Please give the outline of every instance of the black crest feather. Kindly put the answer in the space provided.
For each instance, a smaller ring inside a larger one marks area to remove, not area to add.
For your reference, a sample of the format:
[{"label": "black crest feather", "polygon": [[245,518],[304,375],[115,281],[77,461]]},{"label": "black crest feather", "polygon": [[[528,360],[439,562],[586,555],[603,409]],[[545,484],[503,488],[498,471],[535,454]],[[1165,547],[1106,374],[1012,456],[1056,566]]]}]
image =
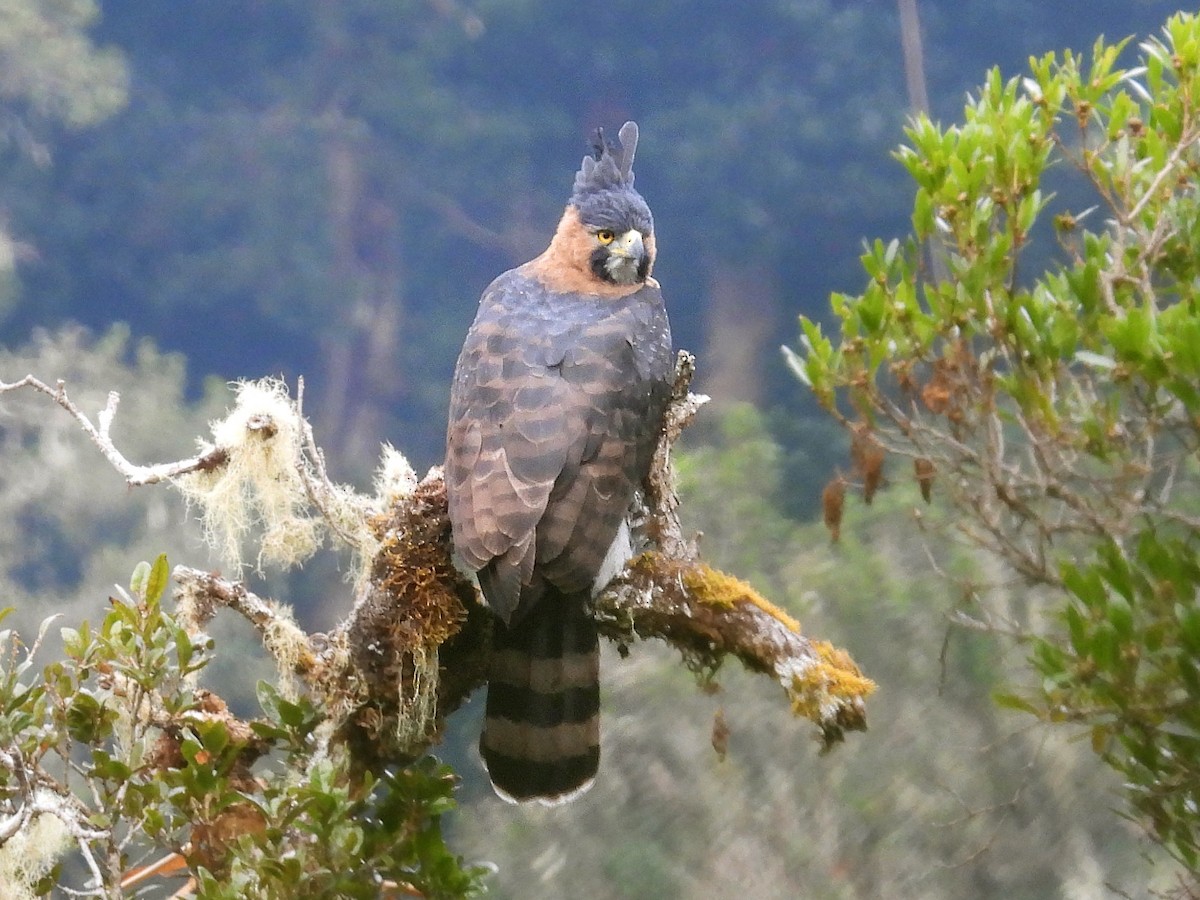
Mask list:
[{"label": "black crest feather", "polygon": [[618,132],[618,143],[614,144],[606,140],[603,129],[597,129],[593,142],[593,153],[584,158],[574,181],[573,202],[583,195],[609,190],[633,187],[634,180],[633,165],[638,139],[638,127],[635,122],[625,122]]}]

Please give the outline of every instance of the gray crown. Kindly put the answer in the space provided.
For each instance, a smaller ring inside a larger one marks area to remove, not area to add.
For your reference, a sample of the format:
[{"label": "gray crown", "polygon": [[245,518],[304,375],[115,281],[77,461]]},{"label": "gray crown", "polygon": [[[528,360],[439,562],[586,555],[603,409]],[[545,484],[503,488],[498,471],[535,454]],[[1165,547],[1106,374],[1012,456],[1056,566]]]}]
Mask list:
[{"label": "gray crown", "polygon": [[602,129],[597,129],[594,154],[584,158],[574,181],[572,203],[577,205],[584,195],[622,188],[632,188],[634,182],[633,165],[638,139],[638,127],[634,121],[628,121],[618,131],[619,145],[613,145],[605,140]]}]

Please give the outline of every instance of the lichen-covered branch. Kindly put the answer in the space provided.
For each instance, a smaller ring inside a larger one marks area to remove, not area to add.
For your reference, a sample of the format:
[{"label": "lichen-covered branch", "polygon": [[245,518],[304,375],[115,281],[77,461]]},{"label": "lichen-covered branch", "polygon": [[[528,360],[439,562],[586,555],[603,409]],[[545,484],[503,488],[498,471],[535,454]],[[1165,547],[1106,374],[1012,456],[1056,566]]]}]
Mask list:
[{"label": "lichen-covered branch", "polygon": [[707,396],[690,393],[689,388],[695,372],[695,360],[693,354],[681,350],[678,355],[670,402],[664,416],[662,430],[645,484],[645,499],[647,510],[646,530],[648,539],[670,557],[690,557],[696,554],[694,543],[685,537],[679,515],[679,504],[671,458],[671,449],[702,406],[710,400]]},{"label": "lichen-covered branch", "polygon": [[695,365],[693,356],[679,352],[671,401],[664,419],[663,430],[646,484],[647,534],[656,550],[647,551],[631,561],[622,575],[597,598],[596,613],[604,634],[619,641],[634,636],[661,639],[678,648],[697,669],[715,669],[727,655],[736,657],[749,670],[774,676],[781,684],[794,712],[818,724],[827,748],[848,730],[866,729],[864,700],[875,688],[844,651],[804,636],[797,621],[741,580],[713,568],[701,560],[694,541],[684,536],[670,455],[672,446],[708,398],[688,392]]},{"label": "lichen-covered branch", "polygon": [[[67,410],[131,485],[172,478],[204,513],[210,537],[238,563],[245,538],[260,530],[260,560],[287,566],[304,560],[328,533],[338,537],[358,556],[353,608],[329,635],[309,635],[295,623],[287,606],[258,597],[238,581],[182,565],[174,569],[179,619],[190,631],[199,632],[220,607],[232,609],[253,625],[279,666],[282,682],[297,679],[318,698],[328,720],[327,739],[345,742],[360,765],[413,756],[438,737],[444,718],[487,679],[491,620],[474,587],[454,566],[444,484],[438,468],[419,481],[400,455],[387,449],[374,498],[331,483],[309,424],[278,381],[238,385],[238,406],[214,428],[214,442],[195,458],[155,467],[132,467],[107,436],[119,400],[114,393],[95,427],[67,397],[61,384],[53,389],[30,377],[0,389],[29,387],[47,394]],[[596,601],[595,613],[604,635],[627,644],[632,638],[657,638],[677,647],[697,671],[713,671],[728,655],[781,683],[792,711],[817,723],[828,747],[848,730],[865,728],[864,699],[874,688],[844,652],[803,635],[797,622],[741,581],[707,566],[681,526],[670,449],[706,399],[688,392],[695,359],[680,352],[673,391],[644,493],[641,523],[651,549],[637,557]]]},{"label": "lichen-covered branch", "polygon": [[318,650],[312,638],[296,625],[289,612],[272,601],[261,598],[247,589],[243,583],[227,579],[214,573],[180,565],[172,571],[178,615],[189,630],[199,631],[215,614],[219,607],[226,607],[238,613],[259,631],[265,646],[275,649],[276,658],[283,656],[282,644],[288,644],[287,656],[292,670],[302,675],[312,672],[318,665]]},{"label": "lichen-covered branch", "polygon": [[211,619],[217,605],[228,607],[243,616],[261,632],[265,632],[277,617],[271,603],[251,592],[240,582],[227,579],[215,573],[204,571],[181,565],[174,568],[172,576],[176,584],[176,603],[183,604],[185,596],[188,603],[196,603],[200,608],[194,614],[201,623]]},{"label": "lichen-covered branch", "polygon": [[[14,748],[0,749],[0,767],[20,788],[20,805],[0,810],[0,885],[23,884],[31,874],[40,877],[54,866],[67,846],[76,845],[97,883],[104,883],[90,843],[108,839],[110,832],[89,822],[89,810],[64,786],[48,776],[40,767],[26,759]],[[106,891],[99,896],[111,896]]]},{"label": "lichen-covered branch", "polygon": [[826,748],[842,739],[846,730],[863,730],[866,726],[864,699],[876,688],[846,653],[823,641],[814,641],[803,635],[798,622],[747,584],[696,559],[674,558],[658,551],[647,551],[633,560],[619,578],[598,598],[596,614],[606,637],[626,641],[632,636],[661,639],[680,650],[688,664],[700,671],[713,671],[728,655],[736,658],[749,670],[770,675],[781,684],[794,712],[814,722],[821,730]]}]

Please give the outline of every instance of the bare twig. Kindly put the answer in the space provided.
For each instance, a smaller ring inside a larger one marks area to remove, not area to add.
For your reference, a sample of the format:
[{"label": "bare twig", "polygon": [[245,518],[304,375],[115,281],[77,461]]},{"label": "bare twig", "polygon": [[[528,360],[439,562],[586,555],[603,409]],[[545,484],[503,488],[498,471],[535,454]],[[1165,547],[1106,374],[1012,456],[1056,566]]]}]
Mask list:
[{"label": "bare twig", "polygon": [[119,393],[109,392],[106,406],[97,416],[98,426],[94,424],[67,395],[64,381],[58,380],[53,388],[31,375],[27,375],[21,380],[11,383],[0,382],[0,394],[24,388],[29,388],[49,396],[73,417],[114,468],[125,478],[127,484],[132,487],[154,484],[196,471],[209,471],[222,465],[228,458],[227,452],[220,447],[177,462],[145,466],[133,464],[117,449],[110,436],[110,430],[120,402]]},{"label": "bare twig", "polygon": [[1200,131],[1193,128],[1181,135],[1170,155],[1136,203],[1126,213],[1114,208],[1122,225],[1129,226],[1134,224],[1147,204],[1156,198],[1166,180],[1176,175],[1185,156],[1193,150],[1196,143],[1200,138]]}]

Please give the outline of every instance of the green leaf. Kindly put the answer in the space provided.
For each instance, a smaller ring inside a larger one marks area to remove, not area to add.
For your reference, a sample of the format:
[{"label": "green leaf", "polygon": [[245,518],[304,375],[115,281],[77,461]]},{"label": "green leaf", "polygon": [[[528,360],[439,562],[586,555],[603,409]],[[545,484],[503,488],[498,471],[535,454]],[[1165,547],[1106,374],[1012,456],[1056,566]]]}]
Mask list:
[{"label": "green leaf", "polygon": [[1028,713],[1040,717],[1042,711],[1030,701],[1015,694],[999,691],[992,693],[993,700],[999,707]]},{"label": "green leaf", "polygon": [[160,554],[156,559],[151,568],[146,586],[145,600],[149,603],[156,604],[160,602],[170,579],[170,569],[166,554]]},{"label": "green leaf", "polygon": [[293,729],[299,728],[306,722],[306,708],[301,704],[290,702],[282,697],[278,697],[276,707],[277,713],[281,722],[286,726]]},{"label": "green leaf", "polygon": [[1119,642],[1116,632],[1108,622],[1102,622],[1096,629],[1093,636],[1092,657],[1100,670],[1110,673],[1117,671],[1119,663]]},{"label": "green leaf", "polygon": [[80,690],[71,698],[65,714],[65,722],[68,733],[73,740],[83,744],[91,744],[106,735],[104,710],[100,702],[89,692]]},{"label": "green leaf", "polygon": [[1193,603],[1176,603],[1174,610],[1176,619],[1179,623],[1181,636],[1184,644],[1192,654],[1200,654],[1200,609]]},{"label": "green leaf", "polygon": [[[192,663],[195,649],[185,628],[179,627],[174,630],[174,639],[176,650],[176,662],[181,673],[187,674],[194,670]],[[197,667],[202,667],[202,663]]]},{"label": "green leaf", "polygon": [[1119,594],[1114,594],[1109,597],[1107,613],[1107,618],[1119,638],[1123,641],[1127,641],[1132,637],[1133,627],[1133,617],[1131,604]]},{"label": "green leaf", "polygon": [[1087,629],[1085,621],[1076,604],[1068,603],[1065,610],[1065,614],[1072,647],[1079,656],[1087,656],[1090,650],[1090,642],[1087,637]]},{"label": "green leaf", "polygon": [[194,723],[193,727],[204,749],[215,755],[222,755],[230,743],[230,735],[225,723],[219,720],[199,720]]},{"label": "green leaf", "polygon": [[94,749],[92,753],[92,770],[95,776],[104,779],[120,782],[128,781],[132,773],[128,765],[123,761],[102,750]]},{"label": "green leaf", "polygon": [[151,567],[148,562],[142,561],[137,564],[131,576],[130,585],[130,592],[133,597],[140,601],[145,601],[146,597],[146,592],[149,582],[151,574]]},{"label": "green leaf", "polygon": [[1086,607],[1094,609],[1103,605],[1107,597],[1107,593],[1099,573],[1092,569],[1083,570],[1069,563],[1064,563],[1061,568],[1061,576],[1067,590],[1081,601]]},{"label": "green leaf", "polygon": [[64,651],[69,658],[77,658],[81,656],[83,651],[84,643],[77,628],[63,627],[60,630],[61,639],[64,647]]}]

